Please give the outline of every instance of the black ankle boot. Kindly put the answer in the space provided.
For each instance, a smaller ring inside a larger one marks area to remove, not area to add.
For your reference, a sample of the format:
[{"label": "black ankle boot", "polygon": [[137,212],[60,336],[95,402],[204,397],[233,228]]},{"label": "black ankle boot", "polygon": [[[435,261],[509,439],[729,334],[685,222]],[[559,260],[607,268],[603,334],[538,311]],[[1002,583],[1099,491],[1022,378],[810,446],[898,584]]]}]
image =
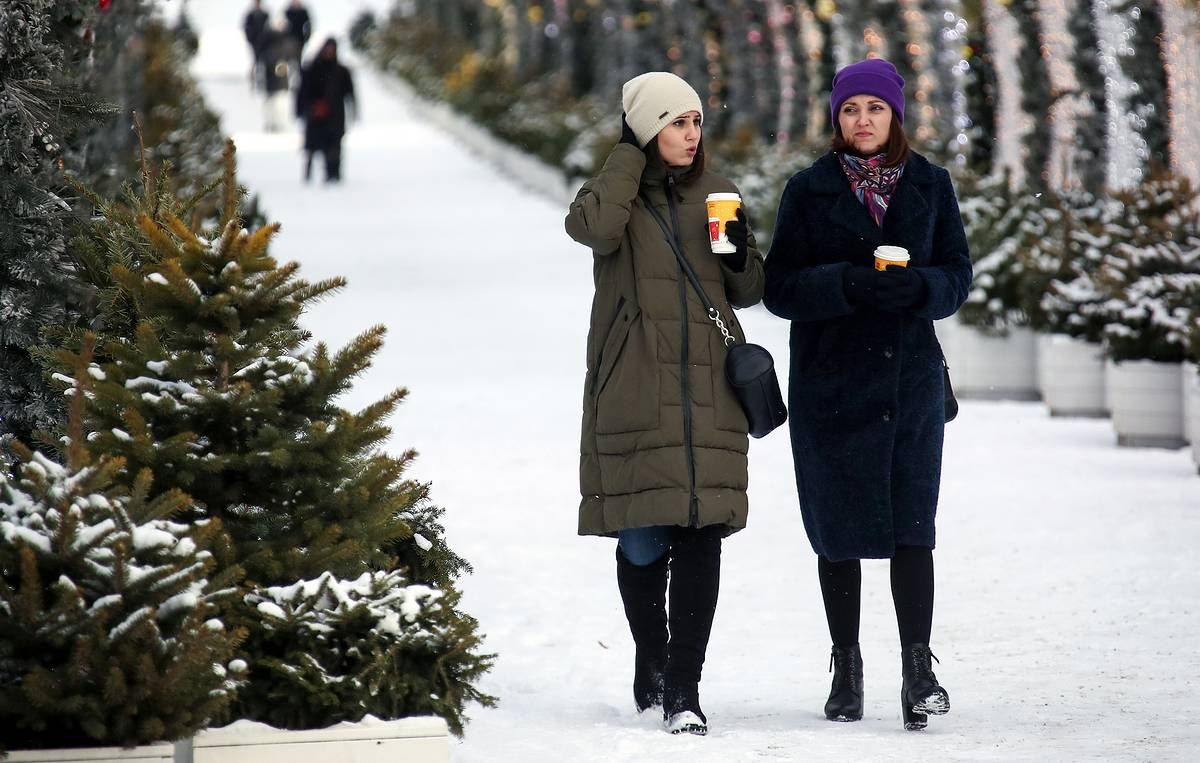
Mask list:
[{"label": "black ankle boot", "polygon": [[633,691],[636,709],[640,712],[663,704],[663,689],[667,658],[668,633],[667,628],[666,591],[668,576],[668,561],[666,555],[649,565],[637,566],[628,561],[618,546],[616,553],[618,585],[635,647],[635,661]]},{"label": "black ankle boot", "polygon": [[668,656],[664,693],[664,721],[668,732],[704,735],[707,731],[707,720],[699,705],[698,689],[714,616],[719,587],[721,540],[724,535],[724,527],[715,526],[696,529],[678,528],[670,552],[670,587]]},{"label": "black ankle boot", "polygon": [[833,646],[830,659],[830,670],[834,673],[830,693],[824,709],[826,718],[832,721],[857,721],[862,719],[864,691],[863,666],[859,643],[848,647]]},{"label": "black ankle boot", "polygon": [[927,724],[927,715],[941,715],[949,712],[949,700],[947,691],[937,683],[937,679],[932,670],[931,660],[937,660],[925,643],[906,644],[902,648],[902,668],[903,682],[901,696],[902,712],[905,728],[909,730],[923,729]]}]

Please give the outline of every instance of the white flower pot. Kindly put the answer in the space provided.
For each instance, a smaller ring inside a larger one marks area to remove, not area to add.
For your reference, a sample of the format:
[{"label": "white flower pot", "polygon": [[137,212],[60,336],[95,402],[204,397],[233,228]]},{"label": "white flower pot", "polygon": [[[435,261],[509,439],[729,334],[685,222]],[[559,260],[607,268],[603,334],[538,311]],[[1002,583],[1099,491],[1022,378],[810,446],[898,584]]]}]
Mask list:
[{"label": "white flower pot", "polygon": [[1036,370],[1037,350],[1034,332],[1024,328],[1012,329],[1006,337],[987,336],[953,317],[936,323],[937,336],[945,354],[956,394],[962,398],[987,399],[1036,400],[1040,397]]},{"label": "white flower pot", "polygon": [[345,723],[324,729],[295,731],[277,729],[260,723],[239,721],[224,727],[209,729],[197,734],[191,741],[190,757],[183,751],[175,763],[346,763],[449,763],[449,738],[445,721],[437,717],[418,717],[384,721],[369,717],[358,723]]},{"label": "white flower pot", "polygon": [[1052,416],[1105,417],[1109,414],[1105,404],[1105,381],[1104,360],[1099,345],[1064,335],[1038,335],[1037,340],[1037,363],[1039,382],[1042,396]]},{"label": "white flower pot", "polygon": [[1106,361],[1106,372],[1109,403],[1119,446],[1179,448],[1183,446],[1182,374],[1179,363],[1163,363],[1151,361],[1125,361],[1118,363]]},{"label": "white flower pot", "polygon": [[172,743],[159,743],[126,749],[118,747],[95,747],[33,750],[12,750],[4,759],[5,763],[118,763],[122,761],[137,761],[141,763],[173,763],[175,747]]},{"label": "white flower pot", "polygon": [[1184,363],[1182,370],[1183,397],[1185,409],[1185,415],[1186,435],[1191,444],[1191,450],[1194,462],[1200,472],[1200,365],[1192,363]]}]

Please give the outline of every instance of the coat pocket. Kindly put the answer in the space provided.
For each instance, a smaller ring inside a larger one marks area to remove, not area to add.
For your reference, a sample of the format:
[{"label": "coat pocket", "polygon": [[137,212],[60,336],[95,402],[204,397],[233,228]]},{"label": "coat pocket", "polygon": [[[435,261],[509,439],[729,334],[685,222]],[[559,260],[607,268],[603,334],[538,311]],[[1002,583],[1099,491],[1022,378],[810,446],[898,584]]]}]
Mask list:
[{"label": "coat pocket", "polygon": [[[728,351],[721,336],[712,330],[710,340],[713,412],[714,425],[716,429],[744,434],[748,432],[748,422],[744,412],[725,376],[725,363]],[[739,326],[737,335],[740,339],[744,337]]]},{"label": "coat pocket", "polygon": [[655,330],[640,320],[641,310],[626,301],[619,309],[602,347],[596,379],[595,403],[596,407],[596,433],[609,434],[653,429],[658,426],[660,409],[656,339]]}]

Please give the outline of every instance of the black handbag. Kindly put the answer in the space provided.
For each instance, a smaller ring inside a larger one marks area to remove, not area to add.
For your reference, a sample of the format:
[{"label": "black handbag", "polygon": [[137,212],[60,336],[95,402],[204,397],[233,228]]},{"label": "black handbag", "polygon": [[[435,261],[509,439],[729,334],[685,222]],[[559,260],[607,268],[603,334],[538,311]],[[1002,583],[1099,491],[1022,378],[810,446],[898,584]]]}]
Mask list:
[{"label": "black handbag", "polygon": [[782,396],[772,357],[764,347],[744,341],[740,344],[728,330],[718,311],[706,293],[667,223],[653,206],[649,199],[643,194],[643,202],[662,230],[684,273],[695,290],[708,315],[722,335],[727,351],[724,370],[726,378],[747,419],[749,436],[760,439],[787,421],[787,411]]},{"label": "black handbag", "polygon": [[944,401],[945,421],[949,422],[954,420],[958,414],[959,406],[952,387],[947,363],[944,357],[942,359],[944,378]]}]

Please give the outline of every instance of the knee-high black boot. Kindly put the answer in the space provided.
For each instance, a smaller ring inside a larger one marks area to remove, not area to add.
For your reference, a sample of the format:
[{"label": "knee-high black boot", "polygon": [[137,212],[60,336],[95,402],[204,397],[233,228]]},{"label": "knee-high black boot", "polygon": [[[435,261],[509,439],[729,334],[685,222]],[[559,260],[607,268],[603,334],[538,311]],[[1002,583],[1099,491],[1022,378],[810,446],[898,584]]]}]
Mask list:
[{"label": "knee-high black boot", "polygon": [[632,564],[624,555],[618,545],[616,552],[618,586],[635,646],[635,663],[633,689],[636,708],[640,712],[663,704],[664,673],[666,668],[668,635],[667,626],[666,595],[668,575],[668,562],[666,554],[651,564],[642,566]]},{"label": "knee-high black boot", "polygon": [[690,733],[702,735],[707,732],[707,719],[700,707],[698,689],[715,611],[719,588],[721,543],[725,527],[715,526],[696,529],[680,528],[677,532],[670,551],[669,622],[670,635],[664,693],[664,719],[670,733]]}]

